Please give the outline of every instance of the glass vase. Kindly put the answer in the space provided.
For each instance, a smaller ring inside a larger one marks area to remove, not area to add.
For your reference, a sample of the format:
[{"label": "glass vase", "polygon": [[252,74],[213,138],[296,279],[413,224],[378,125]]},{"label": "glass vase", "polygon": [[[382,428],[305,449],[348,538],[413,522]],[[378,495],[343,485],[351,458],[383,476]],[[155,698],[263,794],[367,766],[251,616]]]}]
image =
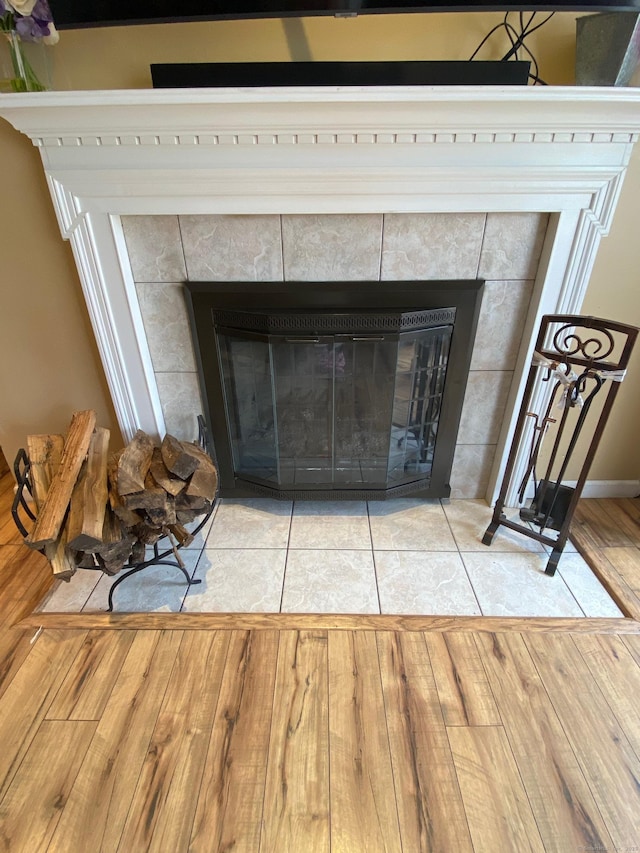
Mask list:
[{"label": "glass vase", "polygon": [[46,45],[41,42],[24,42],[15,30],[9,31],[0,31],[0,92],[19,92],[44,91],[50,88],[50,69]]}]

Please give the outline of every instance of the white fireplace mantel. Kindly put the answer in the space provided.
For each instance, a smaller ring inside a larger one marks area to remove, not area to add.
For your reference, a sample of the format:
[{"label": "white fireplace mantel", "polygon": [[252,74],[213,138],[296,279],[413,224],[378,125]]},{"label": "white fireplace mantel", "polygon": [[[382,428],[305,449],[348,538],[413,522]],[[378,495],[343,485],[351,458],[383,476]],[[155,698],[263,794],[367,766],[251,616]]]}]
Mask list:
[{"label": "white fireplace mantel", "polygon": [[[520,375],[530,357],[535,331],[542,313],[579,312],[601,236],[608,232],[630,154],[640,131],[640,90],[536,87],[293,87],[289,88],[108,91],[15,94],[0,96],[0,114],[38,145],[62,232],[71,243],[121,430],[128,439],[138,427],[154,434],[164,434],[164,421],[120,222],[124,214],[267,213],[497,212],[536,211],[552,215],[519,360]],[[514,382],[488,497],[493,495],[503,467],[520,389]]]}]

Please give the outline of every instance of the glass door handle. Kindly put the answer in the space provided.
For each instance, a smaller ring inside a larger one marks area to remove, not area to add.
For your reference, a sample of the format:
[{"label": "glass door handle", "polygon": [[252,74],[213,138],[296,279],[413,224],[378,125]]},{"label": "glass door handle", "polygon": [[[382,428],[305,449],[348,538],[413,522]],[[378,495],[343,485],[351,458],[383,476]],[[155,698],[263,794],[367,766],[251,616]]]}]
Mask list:
[{"label": "glass door handle", "polygon": [[320,337],[285,337],[285,342],[290,344],[305,343],[320,343]]},{"label": "glass door handle", "polygon": [[385,336],[349,336],[351,341],[358,342],[381,342],[385,341]]}]

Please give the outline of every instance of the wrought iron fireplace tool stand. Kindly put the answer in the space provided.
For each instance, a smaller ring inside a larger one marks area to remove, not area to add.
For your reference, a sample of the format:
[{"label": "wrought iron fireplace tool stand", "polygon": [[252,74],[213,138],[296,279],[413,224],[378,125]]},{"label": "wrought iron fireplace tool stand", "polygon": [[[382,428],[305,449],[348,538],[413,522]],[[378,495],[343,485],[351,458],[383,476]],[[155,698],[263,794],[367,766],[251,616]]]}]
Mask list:
[{"label": "wrought iron fireplace tool stand", "polygon": [[[552,548],[544,573],[554,575],[569,535],[572,519],[598,445],[627,367],[638,332],[636,327],[595,318],[572,315],[545,315],[542,319],[500,493],[494,508],[493,516],[482,540],[485,545],[490,545],[499,526],[504,526]],[[518,496],[522,505],[529,485],[533,482],[533,498],[529,506],[520,508],[519,521],[507,519],[504,513],[505,501],[517,475],[515,468],[520,449],[525,442],[530,442],[529,463],[519,483]],[[586,437],[588,441],[587,450],[582,452],[582,465],[574,487],[563,483],[568,467]],[[593,402],[604,388],[607,392],[599,415],[589,418]],[[548,432],[555,432],[547,462],[542,461],[543,441]],[[537,468],[540,461],[545,466],[544,475],[538,480]],[[557,538],[545,533],[548,529],[558,531]]]},{"label": "wrought iron fireplace tool stand", "polygon": [[[109,589],[107,612],[113,612],[113,594],[119,585],[132,576],[151,566],[158,565],[167,565],[178,569],[184,576],[188,587],[201,583],[201,579],[192,579],[178,553],[184,546],[180,543],[176,543],[167,535],[163,535],[153,546],[153,556],[147,560],[126,563]],[[30,461],[25,450],[20,448],[14,462],[14,470],[17,486],[12,506],[12,515],[15,523],[22,536],[27,539],[28,533],[21,516],[22,511],[31,521],[36,522],[36,516],[31,508],[33,496]],[[211,456],[207,430],[202,416],[198,416],[198,426],[199,430],[198,443]],[[215,499],[209,510],[190,534],[193,538],[202,530],[211,516],[215,507]],[[103,572],[99,565],[83,566],[83,569]],[[166,538],[172,547],[159,547]],[[31,501],[27,498],[26,493],[30,496]]]}]

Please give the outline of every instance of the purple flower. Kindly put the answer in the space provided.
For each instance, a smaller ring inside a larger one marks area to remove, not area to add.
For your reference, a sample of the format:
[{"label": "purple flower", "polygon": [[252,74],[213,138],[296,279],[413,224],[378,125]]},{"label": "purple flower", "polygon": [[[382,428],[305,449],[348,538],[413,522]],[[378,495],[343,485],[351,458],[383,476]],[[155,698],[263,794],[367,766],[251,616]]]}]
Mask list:
[{"label": "purple flower", "polygon": [[22,40],[31,42],[45,40],[51,43],[57,41],[57,34],[53,21],[53,17],[47,0],[13,0],[0,0],[0,15],[7,16],[2,25],[2,29],[13,27]]}]

